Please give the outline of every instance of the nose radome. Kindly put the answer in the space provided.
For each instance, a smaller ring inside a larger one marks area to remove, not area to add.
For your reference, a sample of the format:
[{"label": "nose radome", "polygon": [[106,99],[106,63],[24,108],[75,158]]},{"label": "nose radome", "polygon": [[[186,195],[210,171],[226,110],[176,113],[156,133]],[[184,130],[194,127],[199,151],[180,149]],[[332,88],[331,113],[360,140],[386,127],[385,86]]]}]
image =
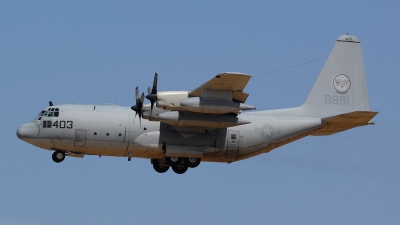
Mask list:
[{"label": "nose radome", "polygon": [[18,138],[20,139],[33,138],[37,138],[38,133],[39,129],[34,123],[28,123],[23,125],[18,128],[16,133]]}]

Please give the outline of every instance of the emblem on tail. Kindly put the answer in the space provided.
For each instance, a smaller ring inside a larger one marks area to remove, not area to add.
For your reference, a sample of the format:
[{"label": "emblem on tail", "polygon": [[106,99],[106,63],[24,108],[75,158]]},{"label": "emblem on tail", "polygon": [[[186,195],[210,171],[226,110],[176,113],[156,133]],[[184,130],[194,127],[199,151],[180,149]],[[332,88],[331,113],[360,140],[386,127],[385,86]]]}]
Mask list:
[{"label": "emblem on tail", "polygon": [[344,74],[340,74],[336,76],[333,81],[333,85],[336,90],[337,93],[342,94],[346,94],[349,89],[350,89],[351,83],[349,78]]}]

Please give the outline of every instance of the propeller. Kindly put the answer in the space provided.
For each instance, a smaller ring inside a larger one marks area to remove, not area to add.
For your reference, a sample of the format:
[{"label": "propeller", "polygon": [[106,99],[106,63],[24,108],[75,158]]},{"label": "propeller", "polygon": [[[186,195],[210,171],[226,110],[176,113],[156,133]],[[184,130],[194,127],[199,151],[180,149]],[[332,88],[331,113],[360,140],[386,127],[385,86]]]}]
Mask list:
[{"label": "propeller", "polygon": [[139,119],[140,123],[141,126],[141,121],[143,110],[144,93],[143,92],[141,96],[139,96],[139,89],[137,86],[135,91],[136,99],[136,105],[132,106],[131,109],[136,112],[135,117],[136,119],[136,115],[140,114],[139,115]]},{"label": "propeller", "polygon": [[148,95],[145,97],[151,102],[151,106],[150,117],[152,114],[152,112],[154,104],[157,100],[157,87],[158,75],[156,72],[154,76],[153,86],[152,89],[149,85],[148,90]]}]

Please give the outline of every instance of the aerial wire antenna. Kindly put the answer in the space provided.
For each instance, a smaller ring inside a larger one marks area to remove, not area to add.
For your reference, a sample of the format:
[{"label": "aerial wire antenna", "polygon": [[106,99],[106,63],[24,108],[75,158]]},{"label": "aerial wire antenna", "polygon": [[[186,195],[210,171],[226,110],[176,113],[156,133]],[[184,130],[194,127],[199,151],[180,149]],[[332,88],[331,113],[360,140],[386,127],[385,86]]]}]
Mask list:
[{"label": "aerial wire antenna", "polygon": [[293,65],[291,66],[276,70],[265,73],[259,74],[251,77],[257,77],[270,74],[274,73],[288,69],[292,68],[306,64],[320,60],[325,58],[328,56],[325,56],[318,58],[308,61],[298,64]]},{"label": "aerial wire antenna", "polygon": [[[276,70],[275,70],[268,72],[260,74],[251,77],[257,77],[267,75],[281,71],[289,69],[296,67],[313,62],[326,58],[328,56],[324,56],[322,57],[321,57],[311,60],[301,63],[286,67]],[[134,100],[130,99],[132,100],[127,100],[116,102],[115,103],[115,104],[120,103],[134,101]],[[154,81],[155,85],[157,85],[157,81],[156,80]],[[157,76],[157,74],[156,73],[155,76],[155,80]],[[150,94],[149,95],[145,97],[147,98]],[[153,85],[154,87],[154,84]]]}]

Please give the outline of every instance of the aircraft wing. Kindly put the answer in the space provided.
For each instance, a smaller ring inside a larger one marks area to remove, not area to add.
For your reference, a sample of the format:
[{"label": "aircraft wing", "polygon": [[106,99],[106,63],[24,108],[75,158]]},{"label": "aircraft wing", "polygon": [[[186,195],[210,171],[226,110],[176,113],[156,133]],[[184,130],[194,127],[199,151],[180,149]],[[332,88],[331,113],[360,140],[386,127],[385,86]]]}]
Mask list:
[{"label": "aircraft wing", "polygon": [[[155,102],[158,109],[164,110],[159,113],[152,114],[151,105],[145,106],[141,105],[143,97],[137,97],[137,106],[131,107],[137,111],[139,107],[143,112],[143,118],[156,121],[157,120],[167,124],[178,126],[217,128],[222,128],[236,126],[249,123],[251,122],[236,117],[241,111],[254,109],[257,107],[244,104],[249,95],[243,91],[251,77],[251,75],[229,72],[219,74],[207,82],[190,92],[184,91],[174,91],[156,92],[147,96]],[[154,89],[156,91],[156,82],[154,82]],[[136,96],[140,96],[137,92]]]},{"label": "aircraft wing", "polygon": [[[221,73],[216,76],[199,87],[189,93],[189,97],[202,97],[202,90],[223,91],[232,91],[232,100],[242,103],[244,103],[249,95],[249,94],[243,91],[249,81],[251,77],[250,75],[246,74],[230,72]],[[215,93],[215,98],[219,98],[221,96],[216,92],[209,92],[211,93]],[[212,98],[212,94],[207,96]]]}]

